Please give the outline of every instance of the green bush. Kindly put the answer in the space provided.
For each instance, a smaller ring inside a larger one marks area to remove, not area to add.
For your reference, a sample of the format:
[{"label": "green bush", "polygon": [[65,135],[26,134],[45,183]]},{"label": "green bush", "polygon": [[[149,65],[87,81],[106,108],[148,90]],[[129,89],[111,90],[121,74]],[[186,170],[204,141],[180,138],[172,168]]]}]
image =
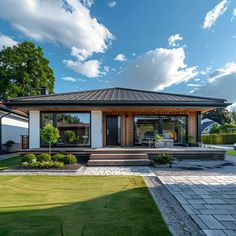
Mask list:
[{"label": "green bush", "polygon": [[155,162],[153,163],[160,164],[169,164],[171,165],[175,160],[175,158],[170,154],[162,153],[164,154],[159,154],[158,156],[154,157],[153,161]]},{"label": "green bush", "polygon": [[236,133],[230,133],[232,134],[226,133],[228,134],[224,133],[220,134],[222,133],[218,134],[212,134],[202,135],[201,139],[203,144],[232,144],[236,142]]},{"label": "green bush", "polygon": [[64,156],[63,160],[64,164],[73,164],[77,163],[77,158],[72,154],[68,154]]},{"label": "green bush", "polygon": [[50,155],[47,153],[43,153],[37,156],[37,162],[47,162],[51,161],[51,155]]},{"label": "green bush", "polygon": [[31,163],[36,162],[36,155],[32,153],[28,153],[30,154],[26,154],[22,157],[22,161],[20,162],[25,163],[26,162],[27,163]]},{"label": "green bush", "polygon": [[53,155],[51,160],[56,162],[57,161],[63,162],[63,160],[65,156],[65,155],[61,153],[59,153],[55,154],[54,157]]},{"label": "green bush", "polygon": [[24,168],[37,169],[44,169],[57,168],[61,168],[65,165],[64,164],[63,162],[59,162],[47,161],[40,162],[36,161],[38,162],[28,163],[26,162],[22,164],[23,169]]}]

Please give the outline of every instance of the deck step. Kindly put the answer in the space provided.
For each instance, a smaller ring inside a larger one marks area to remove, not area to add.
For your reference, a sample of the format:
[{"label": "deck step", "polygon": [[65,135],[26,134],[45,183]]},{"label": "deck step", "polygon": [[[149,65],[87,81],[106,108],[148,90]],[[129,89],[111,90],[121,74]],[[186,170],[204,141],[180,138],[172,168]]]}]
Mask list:
[{"label": "deck step", "polygon": [[102,153],[104,154],[98,153],[92,153],[90,156],[90,160],[103,159],[110,159],[108,160],[113,159],[148,159],[148,157],[147,153],[116,153],[112,154],[114,153]]},{"label": "deck step", "polygon": [[92,160],[90,159],[87,165],[90,166],[146,166],[151,165],[151,163],[149,159],[100,159]]}]

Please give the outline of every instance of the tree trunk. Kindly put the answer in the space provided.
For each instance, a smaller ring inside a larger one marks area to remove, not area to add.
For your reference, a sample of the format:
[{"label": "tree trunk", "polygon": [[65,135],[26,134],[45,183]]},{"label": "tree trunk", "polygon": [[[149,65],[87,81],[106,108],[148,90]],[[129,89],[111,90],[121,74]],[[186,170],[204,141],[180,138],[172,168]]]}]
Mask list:
[{"label": "tree trunk", "polygon": [[51,155],[51,143],[49,143],[49,155]]}]

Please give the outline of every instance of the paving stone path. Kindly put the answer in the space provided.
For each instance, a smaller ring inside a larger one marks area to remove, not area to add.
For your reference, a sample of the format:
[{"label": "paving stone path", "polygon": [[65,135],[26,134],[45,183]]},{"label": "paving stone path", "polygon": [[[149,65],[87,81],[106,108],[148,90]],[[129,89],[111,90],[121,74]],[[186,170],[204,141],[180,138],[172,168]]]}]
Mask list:
[{"label": "paving stone path", "polygon": [[236,175],[232,176],[159,176],[159,178],[162,182],[169,190],[182,206],[207,235],[217,236],[236,235]]}]

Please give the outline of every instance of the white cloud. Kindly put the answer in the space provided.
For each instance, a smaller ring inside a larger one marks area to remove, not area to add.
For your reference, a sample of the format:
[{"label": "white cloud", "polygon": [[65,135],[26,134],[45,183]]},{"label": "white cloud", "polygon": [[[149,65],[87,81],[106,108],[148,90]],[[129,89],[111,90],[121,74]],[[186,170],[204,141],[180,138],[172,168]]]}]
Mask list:
[{"label": "white cloud", "polygon": [[208,83],[203,86],[199,88],[198,89],[195,93],[195,94],[202,95],[210,97],[215,97],[224,98],[228,100],[230,102],[236,103],[236,95],[235,91],[236,85],[236,63],[234,62],[230,62],[232,63],[228,63],[224,66],[223,67],[216,70],[208,76]]},{"label": "white cloud", "polygon": [[94,3],[94,0],[82,0],[81,3],[82,1],[83,5],[90,8]]},{"label": "white cloud", "polygon": [[65,60],[63,61],[67,68],[73,69],[72,70],[90,78],[94,78],[99,76],[101,75],[100,68],[100,62],[97,60],[88,60],[84,62],[82,62],[78,59],[74,61],[70,60]]},{"label": "white cloud", "polygon": [[188,67],[185,63],[185,55],[184,48],[177,48],[169,49],[159,48],[147,52],[143,55],[135,59],[134,61],[127,65],[126,69],[121,73],[121,78],[119,81],[119,83],[128,87],[135,87],[140,89],[155,90],[161,90],[174,84],[177,84],[190,79],[198,75],[198,71],[196,67]]},{"label": "white cloud", "polygon": [[80,1],[74,0],[61,1],[57,0],[52,1],[32,0],[1,0],[0,17],[1,18],[9,22],[18,30],[30,38],[39,41],[43,41],[43,40],[55,42],[70,48],[75,47],[81,50],[85,50],[87,55],[91,55],[94,53],[104,53],[108,47],[111,41],[115,38],[106,27],[98,22],[97,19],[91,16],[89,8],[85,7],[91,5],[93,1],[85,1],[86,6],[82,4]]},{"label": "white cloud", "polygon": [[72,82],[76,82],[76,79],[72,77],[66,76],[67,77],[62,77],[62,80]]},{"label": "white cloud", "polygon": [[115,1],[108,1],[108,3],[107,3],[110,8],[114,8],[117,4],[117,2]]},{"label": "white cloud", "polygon": [[179,34],[174,34],[176,35],[171,35],[168,40],[169,46],[175,47],[178,46],[177,43],[178,41],[182,41],[183,39],[183,37]]},{"label": "white cloud", "polygon": [[18,42],[9,37],[5,35],[1,35],[0,33],[0,50],[2,50],[4,46],[7,47],[11,47],[17,44]]},{"label": "white cloud", "polygon": [[232,18],[231,16],[231,21],[233,21],[236,16],[236,8],[234,8],[233,11]]},{"label": "white cloud", "polygon": [[202,85],[200,84],[188,83],[187,86],[190,87],[200,87]]},{"label": "white cloud", "polygon": [[125,61],[127,60],[127,59],[124,54],[119,54],[113,59],[116,61],[122,61],[120,62]]},{"label": "white cloud", "polygon": [[228,4],[226,4],[230,1],[226,0],[221,0],[215,7],[206,14],[203,26],[204,29],[211,28],[212,26],[216,21],[220,15],[224,14],[224,13],[227,9]]}]

